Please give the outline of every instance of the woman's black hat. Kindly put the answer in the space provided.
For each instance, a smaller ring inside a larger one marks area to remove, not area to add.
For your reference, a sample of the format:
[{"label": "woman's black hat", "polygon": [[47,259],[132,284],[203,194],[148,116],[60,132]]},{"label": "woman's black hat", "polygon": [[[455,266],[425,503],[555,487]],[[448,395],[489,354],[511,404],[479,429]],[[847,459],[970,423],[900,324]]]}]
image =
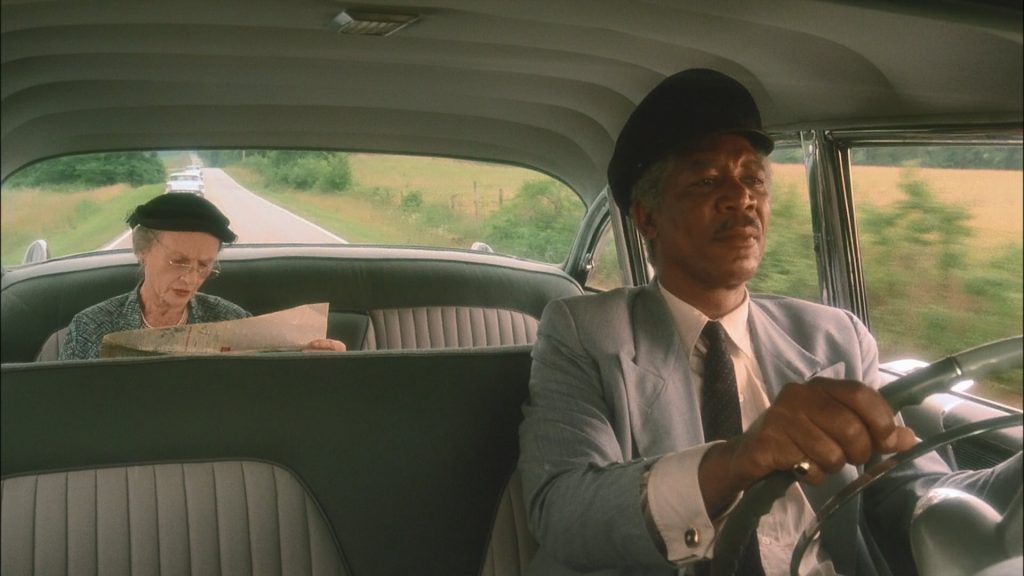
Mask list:
[{"label": "woman's black hat", "polygon": [[237,235],[229,229],[230,220],[211,202],[196,195],[184,193],[165,193],[135,208],[126,221],[131,228],[141,225],[154,230],[202,232],[208,233],[216,237],[223,243],[232,243],[237,239]]}]

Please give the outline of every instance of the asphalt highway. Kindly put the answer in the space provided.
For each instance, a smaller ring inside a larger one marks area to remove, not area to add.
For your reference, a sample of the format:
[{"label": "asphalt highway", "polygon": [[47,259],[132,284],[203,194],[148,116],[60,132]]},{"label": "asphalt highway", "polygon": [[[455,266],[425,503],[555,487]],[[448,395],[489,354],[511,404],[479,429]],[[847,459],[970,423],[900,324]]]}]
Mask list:
[{"label": "asphalt highway", "polygon": [[[347,243],[343,239],[296,215],[254,194],[238,183],[222,170],[217,168],[202,168],[205,185],[205,197],[217,206],[231,221],[230,227],[238,236],[237,244],[260,243]],[[126,232],[105,248],[130,248],[130,238]]]}]

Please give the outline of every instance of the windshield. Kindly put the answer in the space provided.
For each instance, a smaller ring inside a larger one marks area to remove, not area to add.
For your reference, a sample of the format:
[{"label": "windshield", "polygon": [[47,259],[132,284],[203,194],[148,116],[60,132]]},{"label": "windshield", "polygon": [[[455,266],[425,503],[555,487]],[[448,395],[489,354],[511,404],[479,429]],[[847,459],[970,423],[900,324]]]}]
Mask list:
[{"label": "windshield", "polygon": [[490,251],[554,264],[565,260],[585,210],[583,202],[568,187],[547,175],[514,166],[445,158],[320,151],[265,150],[209,150],[193,151],[106,153],[51,159],[28,167],[9,177],[2,187],[2,264],[9,267],[23,262],[28,248],[35,240],[46,240],[51,258],[79,253],[130,248],[125,218],[132,208],[162,193],[182,193],[175,186],[188,182],[188,192],[200,194],[218,206],[230,219],[239,244],[338,244],[349,243],[418,246]]}]

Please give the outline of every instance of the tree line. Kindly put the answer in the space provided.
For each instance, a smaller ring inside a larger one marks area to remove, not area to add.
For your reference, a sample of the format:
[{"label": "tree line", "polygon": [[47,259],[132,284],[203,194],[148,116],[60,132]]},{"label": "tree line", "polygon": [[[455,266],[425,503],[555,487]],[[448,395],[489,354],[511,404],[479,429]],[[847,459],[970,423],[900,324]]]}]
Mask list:
[{"label": "tree line", "polygon": [[[852,149],[852,164],[857,165],[886,166],[913,166],[927,168],[1021,170],[1024,157],[1022,147],[998,146],[893,146]],[[804,163],[803,152],[798,148],[777,149],[771,157],[775,163]]]},{"label": "tree line", "polygon": [[[4,186],[71,188],[96,187],[122,183],[135,186],[162,182],[166,177],[165,167],[156,152],[114,152],[63,157],[43,161],[24,168],[9,178]],[[198,153],[206,166],[218,167],[245,162],[273,183],[301,190],[336,192],[348,189],[353,183],[347,154],[341,152],[282,150],[207,150]],[[862,147],[851,152],[854,165],[862,165],[1021,170],[1024,163],[1024,154],[1021,147],[997,146]],[[772,158],[777,163],[803,163],[802,150],[786,148],[775,151]]]},{"label": "tree line", "polygon": [[12,175],[4,184],[10,187],[46,187],[58,190],[68,190],[98,187],[124,183],[134,187],[163,182],[166,177],[166,171],[163,163],[155,152],[120,152],[70,156],[51,159],[33,164]]},{"label": "tree line", "polygon": [[353,184],[352,172],[347,154],[342,152],[289,150],[257,150],[251,151],[231,150],[200,151],[199,155],[206,166],[219,167],[235,164],[241,164],[254,171],[265,179],[268,184],[304,191],[315,191],[325,193],[339,193],[348,190]]}]

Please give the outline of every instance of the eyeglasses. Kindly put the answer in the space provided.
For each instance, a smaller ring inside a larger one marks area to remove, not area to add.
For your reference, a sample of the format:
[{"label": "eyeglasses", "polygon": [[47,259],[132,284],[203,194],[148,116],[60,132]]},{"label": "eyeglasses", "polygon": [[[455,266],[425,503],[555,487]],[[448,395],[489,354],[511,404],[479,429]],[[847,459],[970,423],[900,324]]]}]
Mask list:
[{"label": "eyeglasses", "polygon": [[209,278],[216,277],[221,272],[219,262],[215,261],[211,264],[193,263],[184,259],[170,259],[167,264],[179,272],[181,276],[186,276],[194,271],[200,278]]},{"label": "eyeglasses", "polygon": [[[204,279],[215,277],[221,273],[219,262],[215,260],[211,263],[193,262],[189,259],[185,258],[172,258],[167,260],[167,264],[173,269],[178,271],[182,277],[195,272],[199,278]],[[174,251],[156,239],[156,243],[169,252]]]}]

